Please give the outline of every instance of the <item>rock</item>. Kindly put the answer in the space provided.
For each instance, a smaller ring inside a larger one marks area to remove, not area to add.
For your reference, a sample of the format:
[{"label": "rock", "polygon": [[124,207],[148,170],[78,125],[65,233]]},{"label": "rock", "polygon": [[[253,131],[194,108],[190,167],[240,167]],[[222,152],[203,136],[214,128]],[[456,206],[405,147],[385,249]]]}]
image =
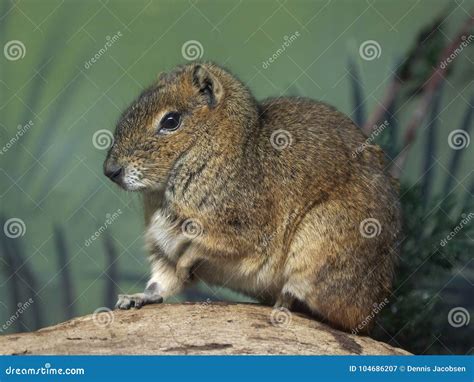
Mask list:
[{"label": "rock", "polygon": [[93,314],[73,319],[69,321],[34,332],[0,336],[0,354],[257,354],[353,355],[406,355],[410,353],[375,340],[339,331],[303,315],[253,304],[205,303],[184,303],[147,306],[139,310],[120,311],[98,310]]}]

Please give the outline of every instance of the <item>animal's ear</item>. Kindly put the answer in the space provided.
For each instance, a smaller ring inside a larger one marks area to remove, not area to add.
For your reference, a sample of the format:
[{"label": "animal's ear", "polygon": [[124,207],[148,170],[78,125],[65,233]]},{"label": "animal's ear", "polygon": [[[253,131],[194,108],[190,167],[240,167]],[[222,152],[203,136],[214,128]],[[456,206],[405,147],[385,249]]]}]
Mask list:
[{"label": "animal's ear", "polygon": [[192,75],[192,80],[194,85],[198,90],[202,94],[205,96],[210,107],[212,108],[218,105],[222,99],[224,94],[224,90],[222,85],[217,76],[203,66],[204,65],[197,64],[194,68]]},{"label": "animal's ear", "polygon": [[159,72],[156,78],[156,82],[158,82],[158,83],[163,81],[164,80],[166,76],[166,72],[162,71],[160,72]]}]

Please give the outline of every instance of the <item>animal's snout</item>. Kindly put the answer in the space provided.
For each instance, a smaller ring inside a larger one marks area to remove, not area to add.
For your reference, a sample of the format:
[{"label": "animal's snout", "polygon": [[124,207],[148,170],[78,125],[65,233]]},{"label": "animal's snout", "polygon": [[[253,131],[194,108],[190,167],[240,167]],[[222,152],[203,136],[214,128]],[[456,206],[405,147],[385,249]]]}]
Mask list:
[{"label": "animal's snout", "polygon": [[104,174],[115,183],[120,184],[123,177],[124,170],[123,167],[112,161],[108,161],[105,163],[104,170]]}]

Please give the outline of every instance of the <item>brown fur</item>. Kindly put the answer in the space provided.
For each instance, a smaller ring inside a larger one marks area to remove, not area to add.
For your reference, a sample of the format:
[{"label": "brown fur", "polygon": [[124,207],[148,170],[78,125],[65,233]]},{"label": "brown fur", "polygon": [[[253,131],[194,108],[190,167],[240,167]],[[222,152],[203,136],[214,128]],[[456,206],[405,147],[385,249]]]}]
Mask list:
[{"label": "brown fur", "polygon": [[[227,71],[211,63],[192,63],[163,75],[126,110],[119,121],[113,145],[106,160],[106,166],[112,161],[126,168],[123,188],[143,191],[148,243],[151,252],[152,276],[148,285],[158,285],[159,294],[165,298],[179,292],[185,285],[197,279],[245,293],[263,302],[289,308],[302,305],[316,316],[346,330],[354,330],[389,293],[397,251],[396,241],[400,227],[399,202],[390,177],[384,173],[383,154],[379,148],[371,145],[354,155],[365,142],[365,137],[350,119],[330,106],[309,99],[295,98],[272,99],[257,103],[246,87]],[[183,115],[181,127],[175,132],[164,135],[157,132],[156,123],[165,111],[180,111]],[[360,223],[368,218],[377,219],[382,230],[371,239],[361,235]],[[282,129],[291,142],[284,149],[276,149],[272,133]],[[191,221],[198,230],[197,236],[187,234],[185,223]],[[359,331],[367,331],[373,321]],[[129,309],[130,304],[118,305]]]}]

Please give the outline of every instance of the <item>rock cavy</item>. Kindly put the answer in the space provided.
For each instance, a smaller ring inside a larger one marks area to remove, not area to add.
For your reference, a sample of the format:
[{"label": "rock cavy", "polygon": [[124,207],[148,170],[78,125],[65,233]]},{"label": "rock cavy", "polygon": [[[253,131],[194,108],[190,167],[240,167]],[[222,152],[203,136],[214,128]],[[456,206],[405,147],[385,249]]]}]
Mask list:
[{"label": "rock cavy", "polygon": [[350,119],[327,104],[304,98],[276,98],[258,102],[246,86],[228,71],[214,64],[197,62],[182,66],[163,74],[126,109],[119,120],[104,166],[104,173],[125,190],[142,192],[146,225],[146,239],[151,261],[151,277],[143,293],[119,296],[117,307],[123,309],[159,302],[178,293],[186,286],[197,280],[242,292],[263,303],[291,309],[303,309],[337,328],[366,332],[371,327],[374,307],[389,295],[398,251],[397,240],[400,228],[400,209],[395,182],[384,172],[384,156],[380,148],[370,144]]}]

